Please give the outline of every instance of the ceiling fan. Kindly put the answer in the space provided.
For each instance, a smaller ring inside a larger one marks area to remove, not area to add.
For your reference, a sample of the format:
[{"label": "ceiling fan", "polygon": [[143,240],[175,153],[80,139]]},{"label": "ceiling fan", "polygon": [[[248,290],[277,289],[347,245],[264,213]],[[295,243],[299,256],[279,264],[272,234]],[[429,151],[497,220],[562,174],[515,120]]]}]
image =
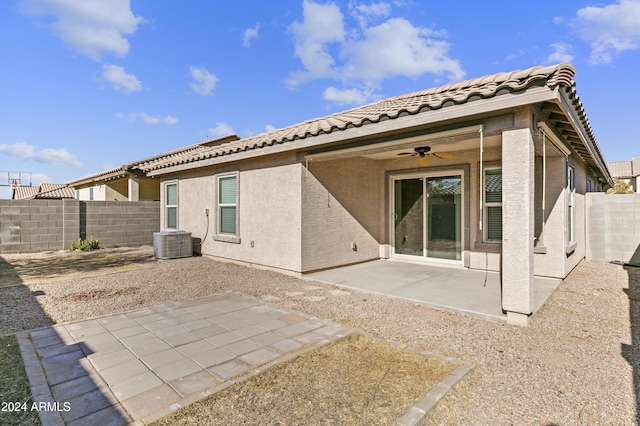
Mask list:
[{"label": "ceiling fan", "polygon": [[[443,159],[454,159],[458,157],[454,154],[446,152],[430,152],[432,147],[426,146],[421,146],[419,147],[415,147],[413,152],[404,152],[396,154],[399,156],[406,156],[417,157],[419,165],[424,166],[429,162],[430,156],[432,156]],[[397,159],[396,161],[401,159]]]}]

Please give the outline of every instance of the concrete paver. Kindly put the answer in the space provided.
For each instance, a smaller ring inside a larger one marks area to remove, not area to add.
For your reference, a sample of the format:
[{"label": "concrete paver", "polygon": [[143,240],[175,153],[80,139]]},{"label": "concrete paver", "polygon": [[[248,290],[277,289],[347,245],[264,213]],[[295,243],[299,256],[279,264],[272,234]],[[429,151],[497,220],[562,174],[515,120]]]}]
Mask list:
[{"label": "concrete paver", "polygon": [[270,306],[264,302],[236,293],[231,292],[199,299],[148,308],[19,333],[18,338],[35,401],[57,403],[61,410],[44,410],[39,413],[43,425],[69,425],[90,424],[121,425],[141,422],[161,416],[186,404],[194,402],[226,387],[239,378],[251,375],[253,371],[290,358],[292,354],[323,344],[350,333],[347,329],[304,314]]}]

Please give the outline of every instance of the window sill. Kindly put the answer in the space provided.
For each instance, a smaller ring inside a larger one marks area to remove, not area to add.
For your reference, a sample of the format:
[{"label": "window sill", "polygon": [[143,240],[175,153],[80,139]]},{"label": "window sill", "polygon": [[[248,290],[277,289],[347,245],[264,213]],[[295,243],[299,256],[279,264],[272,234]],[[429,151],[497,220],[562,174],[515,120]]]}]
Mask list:
[{"label": "window sill", "polygon": [[485,241],[476,241],[474,244],[474,249],[479,249],[484,250],[490,252],[500,252],[502,248],[502,242],[500,241],[493,242]]},{"label": "window sill", "polygon": [[213,240],[218,241],[232,243],[238,244],[242,243],[240,237],[233,235],[217,234],[213,236]]},{"label": "window sill", "polygon": [[537,254],[546,254],[547,252],[547,247],[543,245],[538,245],[534,246],[534,253]]},{"label": "window sill", "polygon": [[573,242],[566,246],[566,255],[569,256],[574,253],[577,247],[577,242]]}]

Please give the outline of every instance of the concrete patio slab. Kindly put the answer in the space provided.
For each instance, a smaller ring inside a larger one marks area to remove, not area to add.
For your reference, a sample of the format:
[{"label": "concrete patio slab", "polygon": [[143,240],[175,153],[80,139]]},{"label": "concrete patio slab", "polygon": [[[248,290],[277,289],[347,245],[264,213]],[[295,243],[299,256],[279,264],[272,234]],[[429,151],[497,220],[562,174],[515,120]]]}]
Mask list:
[{"label": "concrete patio slab", "polygon": [[348,334],[352,331],[305,314],[274,307],[244,295],[230,292],[209,297],[59,325],[17,334],[34,400],[58,404],[62,409],[39,412],[42,425],[111,424],[116,425],[138,423],[161,416],[231,385],[236,377],[250,375],[275,363],[286,361],[299,352],[311,349]]},{"label": "concrete patio slab", "polygon": [[[507,322],[507,317],[502,311],[501,286],[500,273],[494,272],[468,269],[459,267],[436,266],[388,260],[378,260],[307,274],[305,278],[357,290],[405,299],[437,309],[455,312],[496,322]],[[558,279],[534,277],[534,313],[538,311],[562,281]]]}]

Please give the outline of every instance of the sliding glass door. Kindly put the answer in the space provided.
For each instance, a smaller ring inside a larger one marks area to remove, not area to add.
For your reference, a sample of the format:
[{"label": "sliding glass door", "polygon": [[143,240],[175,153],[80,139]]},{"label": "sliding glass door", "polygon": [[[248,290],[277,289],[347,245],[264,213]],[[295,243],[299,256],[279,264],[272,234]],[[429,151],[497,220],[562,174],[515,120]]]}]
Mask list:
[{"label": "sliding glass door", "polygon": [[441,259],[456,261],[460,261],[462,257],[462,174],[452,174],[443,175],[424,175],[393,178],[393,230],[392,234],[394,254],[405,257]]}]

